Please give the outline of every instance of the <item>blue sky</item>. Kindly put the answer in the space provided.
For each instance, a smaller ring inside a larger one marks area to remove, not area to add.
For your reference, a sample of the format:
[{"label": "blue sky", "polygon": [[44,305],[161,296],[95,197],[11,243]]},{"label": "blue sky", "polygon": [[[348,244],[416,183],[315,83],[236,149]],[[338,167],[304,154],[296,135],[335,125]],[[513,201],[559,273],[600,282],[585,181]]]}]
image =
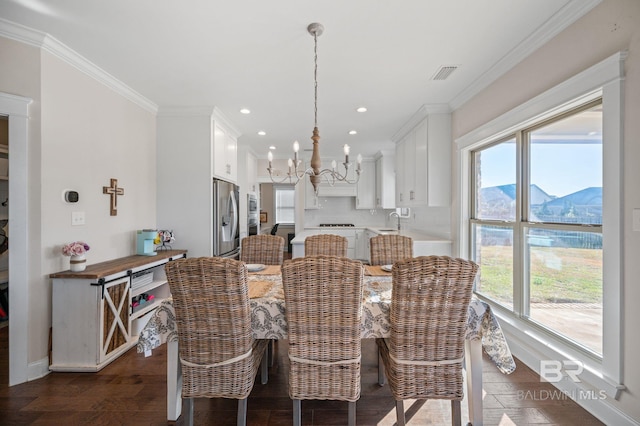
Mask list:
[{"label": "blue sky", "polygon": [[[531,175],[531,183],[536,184],[550,195],[561,197],[588,187],[602,187],[602,145],[598,143],[568,143],[564,144],[556,143],[535,143],[532,147],[531,162],[532,166]],[[515,143],[504,143],[482,151],[482,188],[515,183]]]}]

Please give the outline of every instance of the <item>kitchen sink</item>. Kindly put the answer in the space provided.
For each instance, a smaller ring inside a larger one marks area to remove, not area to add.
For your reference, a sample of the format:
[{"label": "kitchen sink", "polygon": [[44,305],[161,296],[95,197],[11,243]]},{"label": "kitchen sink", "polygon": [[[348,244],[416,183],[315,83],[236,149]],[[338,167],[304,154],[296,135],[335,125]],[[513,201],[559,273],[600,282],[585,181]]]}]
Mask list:
[{"label": "kitchen sink", "polygon": [[377,231],[384,232],[396,232],[399,230],[395,229],[380,229]]}]

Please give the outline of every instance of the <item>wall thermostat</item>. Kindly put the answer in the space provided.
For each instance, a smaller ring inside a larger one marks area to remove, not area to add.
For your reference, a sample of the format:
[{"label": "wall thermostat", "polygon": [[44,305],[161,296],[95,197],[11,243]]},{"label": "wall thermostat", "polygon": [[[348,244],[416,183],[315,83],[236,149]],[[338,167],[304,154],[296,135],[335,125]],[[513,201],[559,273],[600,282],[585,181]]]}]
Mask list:
[{"label": "wall thermostat", "polygon": [[65,201],[69,203],[74,203],[78,202],[79,198],[79,195],[77,191],[67,190],[69,191],[65,191],[64,196]]}]

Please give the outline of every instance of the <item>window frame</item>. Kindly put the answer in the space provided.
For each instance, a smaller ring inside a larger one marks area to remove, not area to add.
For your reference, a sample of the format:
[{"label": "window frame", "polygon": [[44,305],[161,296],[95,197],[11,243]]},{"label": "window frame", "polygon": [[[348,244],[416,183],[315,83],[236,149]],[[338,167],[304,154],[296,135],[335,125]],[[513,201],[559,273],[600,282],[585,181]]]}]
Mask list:
[{"label": "window frame", "polygon": [[[283,184],[273,184],[273,195],[274,217],[274,223],[277,223],[281,225],[295,225],[296,204],[296,200],[295,185]],[[278,191],[285,191],[291,191],[293,200],[293,205],[291,209],[293,213],[293,220],[289,222],[281,221],[278,214],[279,210],[278,201]]]},{"label": "window frame", "polygon": [[[492,142],[483,145],[470,151],[471,203],[470,208],[471,216],[469,221],[471,240],[469,247],[469,257],[475,261],[476,257],[473,248],[476,244],[474,226],[492,226],[509,227],[512,231],[512,243],[514,255],[513,272],[515,281],[519,280],[521,285],[514,285],[512,298],[513,312],[521,317],[533,322],[532,325],[564,339],[560,333],[542,324],[530,319],[530,283],[527,278],[530,265],[526,261],[529,257],[529,248],[525,243],[528,230],[535,229],[544,229],[593,233],[602,235],[602,224],[593,224],[553,222],[540,222],[531,220],[530,192],[532,183],[530,174],[531,160],[531,149],[530,136],[536,130],[591,109],[596,106],[603,106],[602,98],[598,97],[576,106],[551,117],[517,130],[513,133]],[[477,156],[486,150],[511,141],[515,143],[515,170],[516,192],[514,220],[487,219],[478,217],[477,193],[479,188],[477,178],[480,172],[477,168]],[[585,351],[591,357],[602,359],[601,355],[593,350],[576,342],[576,349]],[[481,293],[475,293],[486,301],[491,300]],[[507,305],[501,304],[505,309],[509,309]],[[499,302],[491,298],[493,304]]]},{"label": "window frame", "polygon": [[[625,386],[621,384],[623,363],[622,326],[623,321],[622,300],[623,274],[622,268],[623,160],[622,156],[623,124],[623,104],[624,62],[627,52],[619,52],[465,135],[456,139],[458,183],[457,216],[458,228],[454,230],[458,238],[457,252],[459,256],[470,258],[472,238],[471,232],[473,183],[471,167],[473,151],[514,134],[521,129],[525,129],[602,97],[603,113],[603,216],[602,222],[603,248],[603,319],[603,349],[602,358],[590,356],[580,349],[526,321],[521,316],[522,306],[518,307],[517,313],[511,312],[497,304],[492,304],[508,337],[513,353],[534,370],[539,371],[540,360],[546,359],[583,361],[585,369],[581,378],[595,388],[605,390],[609,396],[618,399]],[[514,254],[514,274],[523,275],[521,245],[518,241]],[[562,389],[571,390],[585,385],[562,382],[555,384]],[[514,294],[514,311],[523,298],[523,294]],[[522,229],[514,229],[514,246],[517,238],[522,238]],[[523,206],[521,200],[517,200],[517,206]]]}]

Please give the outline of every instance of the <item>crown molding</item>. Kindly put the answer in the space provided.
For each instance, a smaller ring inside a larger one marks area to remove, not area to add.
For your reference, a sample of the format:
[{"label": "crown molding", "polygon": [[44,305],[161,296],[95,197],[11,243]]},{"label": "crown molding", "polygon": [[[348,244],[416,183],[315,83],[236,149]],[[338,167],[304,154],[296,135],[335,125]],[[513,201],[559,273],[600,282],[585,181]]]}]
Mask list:
[{"label": "crown molding", "polygon": [[453,99],[449,104],[452,110],[456,110],[499,78],[512,68],[569,26],[575,22],[599,4],[603,0],[572,0],[554,15],[485,72],[457,95]]},{"label": "crown molding", "polygon": [[93,63],[55,38],[47,34],[13,22],[0,18],[0,36],[32,46],[36,47],[53,55],[99,82],[125,98],[131,101],[142,108],[156,115],[159,107],[154,103]]},{"label": "crown molding", "polygon": [[215,107],[209,106],[160,106],[157,115],[160,117],[193,117],[202,116],[211,117],[214,113]]},{"label": "crown molding", "polygon": [[157,116],[160,117],[208,117],[217,122],[234,138],[238,138],[241,134],[241,133],[217,106],[161,106],[158,111]]},{"label": "crown molding", "polygon": [[431,114],[444,114],[451,113],[451,107],[447,104],[423,104],[412,116],[391,138],[392,142],[397,143],[406,135],[418,124]]}]

